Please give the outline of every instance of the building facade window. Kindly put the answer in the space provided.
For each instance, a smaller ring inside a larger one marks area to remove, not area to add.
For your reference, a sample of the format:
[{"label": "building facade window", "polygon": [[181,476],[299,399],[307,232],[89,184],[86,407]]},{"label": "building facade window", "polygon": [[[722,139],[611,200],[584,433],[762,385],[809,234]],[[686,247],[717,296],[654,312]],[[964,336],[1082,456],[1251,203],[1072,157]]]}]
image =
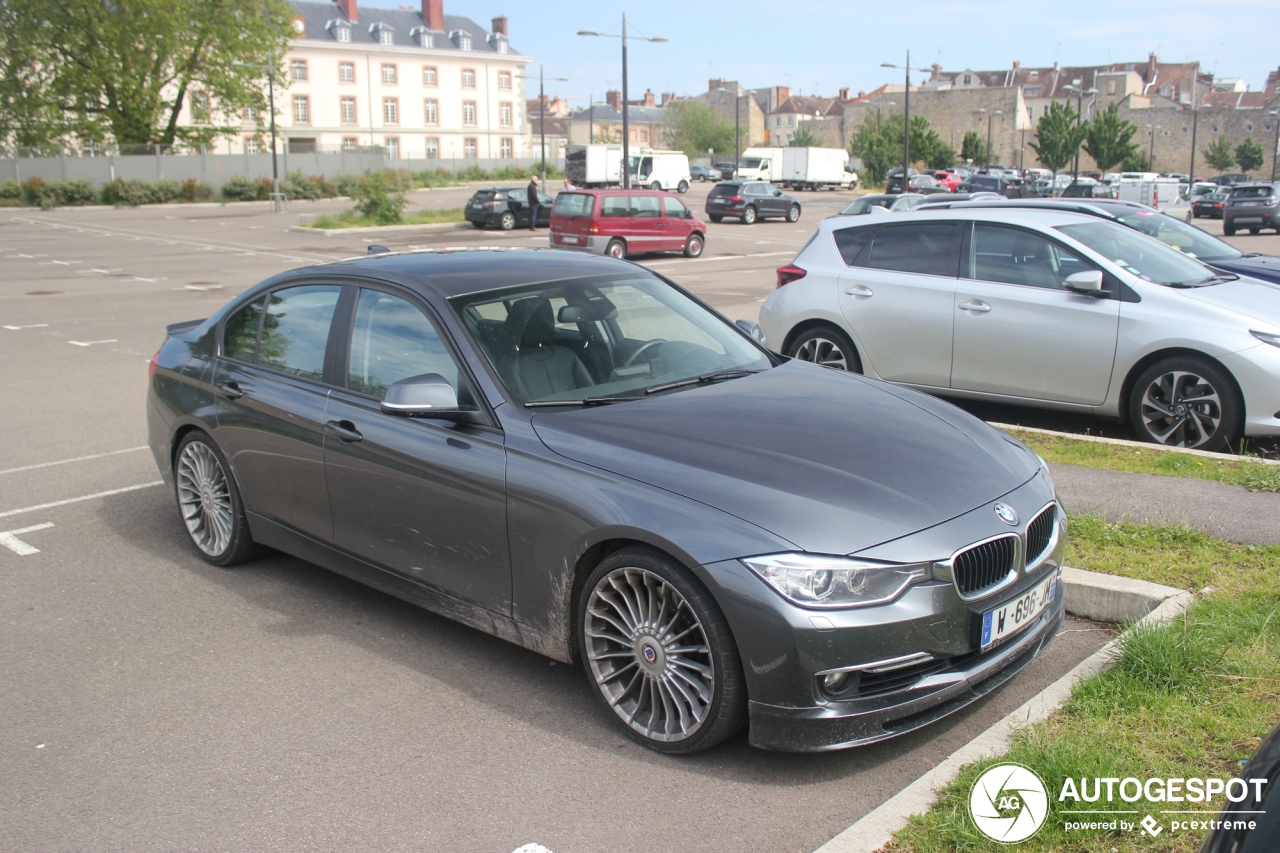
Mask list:
[{"label": "building facade window", "polygon": [[207,93],[199,92],[191,94],[191,108],[192,122],[200,124],[208,123],[210,115],[209,97]]},{"label": "building facade window", "polygon": [[381,69],[382,83],[388,85],[395,85],[397,82],[397,65],[389,63],[383,63]]},{"label": "building facade window", "polygon": [[1189,132],[1189,128],[1187,126],[1183,126],[1181,130],[1183,134],[1187,134]]},{"label": "building facade window", "polygon": [[794,115],[787,115],[787,127],[793,127],[794,125],[795,119]]},{"label": "building facade window", "polygon": [[246,154],[258,154],[260,151],[260,145],[259,140],[255,137],[244,137],[244,150]]},{"label": "building facade window", "polygon": [[429,87],[437,87],[437,77],[438,75],[437,68],[433,66],[425,66],[423,69],[423,85]]},{"label": "building facade window", "polygon": [[1211,126],[1211,132],[1215,134],[1219,133],[1220,127],[1216,124],[1215,124]]},{"label": "building facade window", "polygon": [[400,155],[400,141],[398,137],[392,136],[384,137],[384,146],[386,150],[386,154],[389,159],[399,159]]},{"label": "building facade window", "polygon": [[510,137],[501,137],[500,144],[501,157],[505,159],[511,159],[513,156],[513,139]]},{"label": "building facade window", "polygon": [[309,99],[306,95],[295,95],[293,98],[293,121],[297,124],[307,124],[310,122]]},{"label": "building facade window", "polygon": [[464,101],[462,104],[463,126],[476,126],[476,102],[472,101]]},{"label": "building facade window", "polygon": [[354,151],[358,149],[359,145],[358,138],[353,136],[343,136],[341,146],[343,151]]},{"label": "building facade window", "polygon": [[470,36],[464,34],[458,36],[457,43],[460,50],[469,51],[472,49],[472,40]]},{"label": "building facade window", "polygon": [[308,64],[306,60],[302,59],[293,59],[290,64],[291,79],[295,81],[308,81]]},{"label": "building facade window", "polygon": [[333,31],[336,41],[343,43],[349,43],[351,39],[350,27],[340,25],[339,26],[335,26]]},{"label": "building facade window", "polygon": [[510,72],[503,71],[498,73],[498,88],[502,91],[510,91],[512,88],[512,76]]},{"label": "building facade window", "polygon": [[398,124],[398,99],[393,97],[385,97],[383,100],[383,118],[384,124],[393,125]]},{"label": "building facade window", "polygon": [[646,143],[649,141],[649,137],[648,130],[642,128],[640,131],[640,143]]},{"label": "building facade window", "polygon": [[256,107],[246,107],[244,111],[244,121],[251,123],[255,123],[259,122],[260,112]]},{"label": "building facade window", "polygon": [[356,117],[357,113],[356,100],[355,96],[342,96],[340,99],[340,123],[346,125],[352,125],[356,124]]},{"label": "building facade window", "polygon": [[474,89],[476,86],[476,75],[474,69],[463,69],[461,73],[461,84],[463,89]]},{"label": "building facade window", "polygon": [[382,28],[378,30],[378,40],[381,45],[393,45],[394,41],[393,32],[387,28]]},{"label": "building facade window", "polygon": [[967,86],[972,84],[972,76],[969,74],[965,74],[963,77],[963,84]]},{"label": "building facade window", "polygon": [[506,39],[500,38],[496,40],[495,45],[497,53],[502,54],[508,54],[508,44]]},{"label": "building facade window", "polygon": [[1245,129],[1247,133],[1252,133],[1254,129],[1254,124],[1250,121],[1245,123]]},{"label": "building facade window", "polygon": [[438,100],[434,99],[424,99],[424,118],[425,124],[434,126],[439,124]]},{"label": "building facade window", "polygon": [[419,45],[423,48],[434,48],[434,41],[431,32],[423,29],[419,34]]},{"label": "building facade window", "polygon": [[1165,84],[1160,87],[1159,92],[1161,96],[1166,98],[1171,97],[1172,93],[1172,86],[1169,84]]},{"label": "building facade window", "polygon": [[477,158],[478,149],[476,137],[464,137],[464,157],[471,159]]},{"label": "building facade window", "polygon": [[427,137],[426,142],[426,158],[439,158],[439,137]]},{"label": "building facade window", "polygon": [[339,83],[355,83],[355,65],[351,62],[339,62]]},{"label": "building facade window", "polygon": [[499,120],[500,127],[507,128],[512,127],[512,117],[513,115],[512,104],[508,102],[501,102],[499,109]]}]

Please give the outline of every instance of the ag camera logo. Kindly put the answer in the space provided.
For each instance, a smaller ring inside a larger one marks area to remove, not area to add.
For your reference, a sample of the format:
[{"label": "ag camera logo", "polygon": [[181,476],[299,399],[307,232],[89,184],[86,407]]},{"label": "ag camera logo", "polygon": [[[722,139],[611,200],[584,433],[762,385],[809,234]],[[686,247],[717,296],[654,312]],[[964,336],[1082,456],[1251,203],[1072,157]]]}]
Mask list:
[{"label": "ag camera logo", "polygon": [[970,798],[970,812],[977,828],[992,840],[1004,843],[1014,843],[1028,839],[1038,831],[1046,820],[1049,805],[1046,786],[1041,778],[1029,768],[1015,764],[1000,764],[985,771],[974,784]]}]

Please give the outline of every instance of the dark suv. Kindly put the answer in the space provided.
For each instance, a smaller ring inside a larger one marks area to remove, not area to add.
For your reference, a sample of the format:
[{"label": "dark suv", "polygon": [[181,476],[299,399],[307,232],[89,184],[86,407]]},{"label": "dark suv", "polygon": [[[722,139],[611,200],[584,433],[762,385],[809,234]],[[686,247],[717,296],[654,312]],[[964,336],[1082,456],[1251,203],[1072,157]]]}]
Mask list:
[{"label": "dark suv", "polygon": [[[465,218],[477,228],[498,227],[504,230],[511,230],[518,226],[528,227],[527,186],[484,189],[477,191],[468,202],[465,208]],[[540,192],[537,226],[550,227],[552,197]]]},{"label": "dark suv", "polygon": [[[896,194],[904,192],[902,172],[901,166],[892,168],[887,172],[886,183],[886,194]],[[913,178],[919,175],[919,172],[913,168],[908,171],[908,178]]]},{"label": "dark suv", "polygon": [[1227,236],[1233,236],[1239,228],[1247,228],[1251,234],[1258,234],[1264,228],[1273,228],[1280,234],[1280,190],[1275,185],[1265,184],[1236,185],[1232,190],[1223,210],[1223,233]]},{"label": "dark suv", "polygon": [[744,182],[728,181],[719,184],[713,188],[707,198],[705,211],[711,222],[720,222],[726,217],[738,217],[745,225],[770,217],[782,217],[791,222],[798,221],[802,212],[799,200],[785,193],[768,183],[751,181]]},{"label": "dark suv", "polygon": [[1023,179],[1000,176],[989,174],[974,174],[957,186],[956,191],[965,193],[992,192],[1013,199],[1018,199],[1035,196],[1033,189],[1027,186]]}]

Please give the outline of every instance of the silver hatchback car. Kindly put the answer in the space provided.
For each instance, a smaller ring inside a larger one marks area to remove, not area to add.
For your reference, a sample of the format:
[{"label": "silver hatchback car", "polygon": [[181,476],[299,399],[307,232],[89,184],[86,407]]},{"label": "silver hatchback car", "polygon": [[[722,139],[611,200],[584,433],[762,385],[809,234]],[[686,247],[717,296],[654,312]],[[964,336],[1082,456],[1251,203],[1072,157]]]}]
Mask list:
[{"label": "silver hatchback car", "polygon": [[768,341],[789,356],[884,379],[936,394],[1085,412],[1130,421],[1144,441],[1222,451],[1240,436],[1280,435],[1280,286],[1215,270],[1151,237],[1099,218],[1059,211],[954,209],[905,213],[891,218],[827,218],[793,262],[778,270],[778,286],[761,307],[760,324]]}]

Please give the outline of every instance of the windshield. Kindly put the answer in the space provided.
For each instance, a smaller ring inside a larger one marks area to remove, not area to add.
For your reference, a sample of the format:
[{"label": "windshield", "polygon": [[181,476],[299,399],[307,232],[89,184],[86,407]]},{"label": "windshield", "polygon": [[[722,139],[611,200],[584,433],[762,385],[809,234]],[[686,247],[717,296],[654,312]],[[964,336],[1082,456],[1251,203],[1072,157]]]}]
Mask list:
[{"label": "windshield", "polygon": [[450,301],[509,394],[518,404],[558,402],[581,403],[584,399],[606,397],[643,397],[650,387],[728,370],[755,371],[771,367],[768,357],[728,323],[655,276],[628,271],[617,276],[595,277],[486,292],[456,298]]},{"label": "windshield", "polygon": [[865,196],[858,199],[840,211],[840,215],[863,215],[869,213],[873,207],[882,207],[886,208],[892,203],[894,198],[885,196],[879,195],[877,196]]},{"label": "windshield", "polygon": [[745,169],[758,169],[760,166],[762,161],[758,158],[751,158],[749,159],[744,159],[741,163],[740,168]]},{"label": "windshield", "polygon": [[1158,240],[1153,239],[1124,226],[1115,223],[1101,221],[1091,223],[1060,226],[1056,229],[1078,241],[1142,280],[1164,285],[1188,287],[1214,283],[1216,274],[1209,268]]},{"label": "windshield", "polygon": [[1220,260],[1239,257],[1242,253],[1228,244],[1209,235],[1200,229],[1165,214],[1142,210],[1135,210],[1118,218],[1122,223],[1157,239],[1189,256],[1206,261]]}]

